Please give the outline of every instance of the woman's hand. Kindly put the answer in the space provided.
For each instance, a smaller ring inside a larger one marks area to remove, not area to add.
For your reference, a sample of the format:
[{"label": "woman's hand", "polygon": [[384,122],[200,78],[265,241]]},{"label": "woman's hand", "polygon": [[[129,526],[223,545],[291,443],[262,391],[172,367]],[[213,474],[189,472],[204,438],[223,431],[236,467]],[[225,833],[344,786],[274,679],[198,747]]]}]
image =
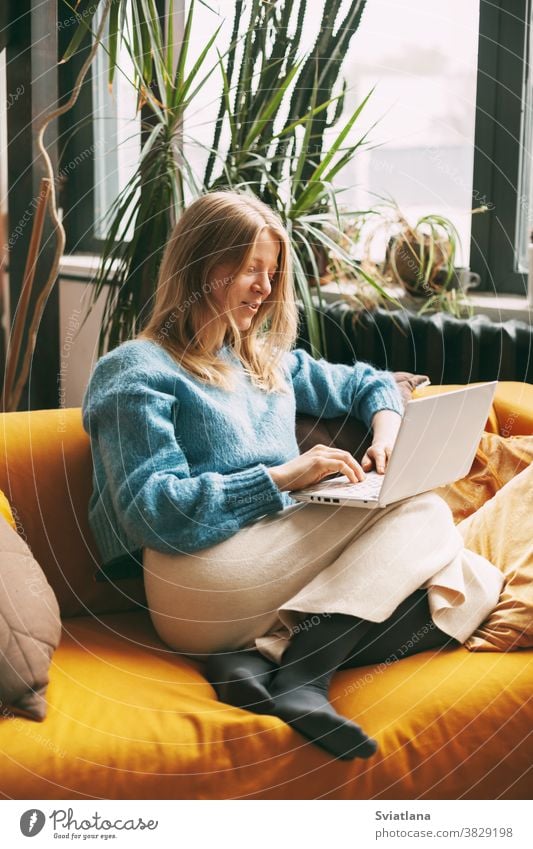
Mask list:
[{"label": "woman's hand", "polygon": [[362,459],[361,464],[365,471],[370,471],[374,464],[376,471],[380,474],[384,474],[398,433],[402,418],[399,414],[391,410],[382,410],[375,414],[372,421],[373,435],[372,445],[369,448]]},{"label": "woman's hand", "polygon": [[357,483],[365,478],[364,470],[349,452],[319,444],[290,461],[279,466],[267,469],[278,488],[283,491],[297,491],[313,485],[329,475],[337,473],[346,475],[350,482]]}]

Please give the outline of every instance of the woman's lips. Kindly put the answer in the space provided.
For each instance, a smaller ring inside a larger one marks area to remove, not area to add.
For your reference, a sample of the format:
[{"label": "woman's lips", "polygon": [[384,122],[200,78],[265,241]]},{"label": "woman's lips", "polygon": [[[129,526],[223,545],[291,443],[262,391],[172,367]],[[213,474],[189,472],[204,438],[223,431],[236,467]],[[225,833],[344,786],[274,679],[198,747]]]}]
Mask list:
[{"label": "woman's lips", "polygon": [[249,304],[243,301],[241,305],[246,307],[255,313],[258,309],[259,308],[259,304]]}]

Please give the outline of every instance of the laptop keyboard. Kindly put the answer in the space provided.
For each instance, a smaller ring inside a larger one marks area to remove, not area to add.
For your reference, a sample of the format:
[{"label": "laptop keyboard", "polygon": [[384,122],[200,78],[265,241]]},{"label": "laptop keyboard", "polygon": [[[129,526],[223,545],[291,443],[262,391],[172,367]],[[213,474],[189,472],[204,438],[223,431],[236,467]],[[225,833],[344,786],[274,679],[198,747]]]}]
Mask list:
[{"label": "laptop keyboard", "polygon": [[322,497],[330,497],[355,496],[360,499],[377,499],[383,484],[384,476],[380,475],[375,472],[368,472],[364,480],[356,484],[350,483],[346,476],[320,483],[313,487],[313,491],[317,492]]}]

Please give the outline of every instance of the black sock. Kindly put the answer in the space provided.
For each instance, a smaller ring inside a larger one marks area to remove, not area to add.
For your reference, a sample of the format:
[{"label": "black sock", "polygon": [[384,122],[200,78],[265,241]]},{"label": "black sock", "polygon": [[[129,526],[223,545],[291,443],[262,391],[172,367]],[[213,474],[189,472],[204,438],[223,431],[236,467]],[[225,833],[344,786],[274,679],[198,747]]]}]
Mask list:
[{"label": "black sock", "polygon": [[331,678],[342,661],[372,624],[363,620],[343,614],[320,615],[314,614],[295,627],[291,642],[284,655],[279,670],[274,676],[269,688],[274,702],[272,713],[285,721],[305,736],[337,758],[348,759],[359,757],[367,758],[376,752],[377,743],[368,737],[359,726],[338,714],[328,700],[328,689]]},{"label": "black sock", "polygon": [[269,713],[274,705],[267,688],[273,672],[278,667],[255,650],[247,651],[239,651],[219,653],[209,656],[206,667],[206,677],[215,689],[220,701],[258,713]]},{"label": "black sock", "polygon": [[381,623],[374,623],[354,649],[345,659],[340,668],[350,668],[398,660],[425,650],[450,645],[458,645],[458,642],[436,626],[431,617],[426,590],[419,589],[403,601],[388,619]]}]

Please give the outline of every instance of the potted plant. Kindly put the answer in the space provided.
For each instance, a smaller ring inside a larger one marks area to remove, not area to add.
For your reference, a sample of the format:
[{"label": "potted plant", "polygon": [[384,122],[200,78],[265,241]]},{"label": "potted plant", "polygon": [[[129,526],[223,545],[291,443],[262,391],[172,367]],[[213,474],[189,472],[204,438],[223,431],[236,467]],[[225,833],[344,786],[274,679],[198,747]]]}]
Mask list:
[{"label": "potted plant", "polygon": [[[377,223],[363,229],[365,233],[363,250],[364,256],[363,268],[388,292],[402,297],[403,301],[421,313],[431,310],[449,312],[458,317],[472,314],[472,308],[466,292],[469,286],[473,284],[474,275],[463,275],[457,265],[457,258],[461,243],[457,228],[449,218],[435,213],[424,215],[412,225],[394,201],[386,201],[372,210],[372,214],[378,217]],[[385,258],[380,264],[373,259],[375,241],[378,237],[385,240]],[[486,211],[486,206],[472,211],[474,213]]]}]

